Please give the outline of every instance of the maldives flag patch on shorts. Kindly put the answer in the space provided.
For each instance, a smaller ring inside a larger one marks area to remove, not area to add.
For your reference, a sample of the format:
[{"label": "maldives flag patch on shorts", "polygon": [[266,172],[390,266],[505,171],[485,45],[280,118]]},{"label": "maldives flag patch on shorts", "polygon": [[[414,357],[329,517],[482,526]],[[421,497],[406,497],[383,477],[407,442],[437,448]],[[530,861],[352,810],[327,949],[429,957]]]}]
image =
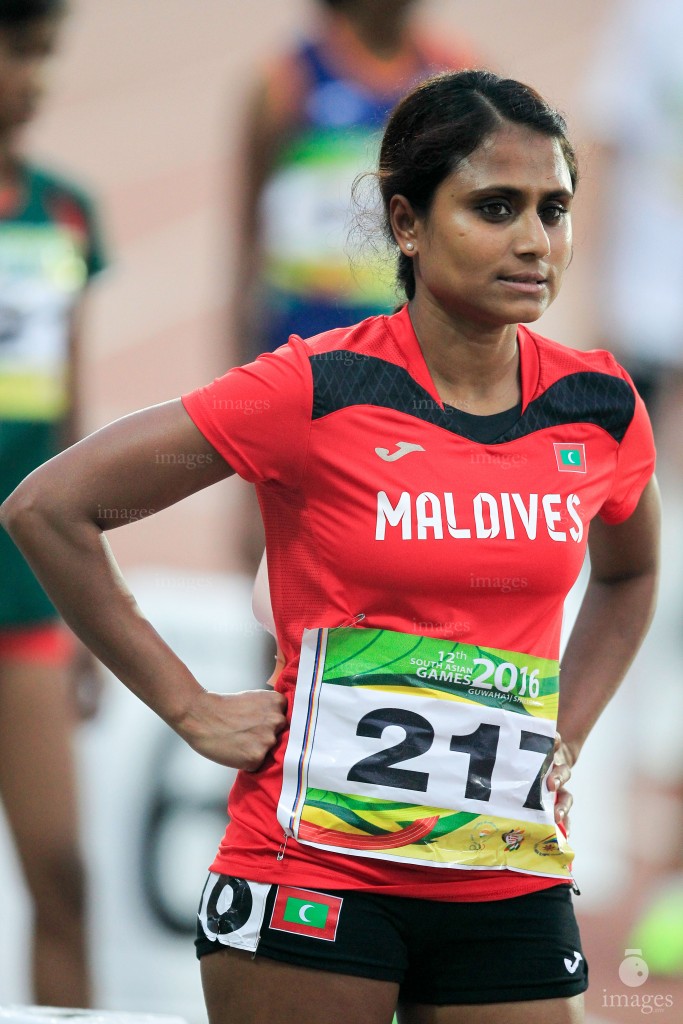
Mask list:
[{"label": "maldives flag patch on shorts", "polygon": [[575,444],[554,442],[554,448],[558,470],[564,472],[571,472],[586,473],[586,463],[585,446],[583,443]]},{"label": "maldives flag patch on shorts", "polygon": [[278,886],[277,892],[270,923],[272,929],[308,936],[329,941],[335,941],[338,921],[343,899],[335,896],[289,886]]}]

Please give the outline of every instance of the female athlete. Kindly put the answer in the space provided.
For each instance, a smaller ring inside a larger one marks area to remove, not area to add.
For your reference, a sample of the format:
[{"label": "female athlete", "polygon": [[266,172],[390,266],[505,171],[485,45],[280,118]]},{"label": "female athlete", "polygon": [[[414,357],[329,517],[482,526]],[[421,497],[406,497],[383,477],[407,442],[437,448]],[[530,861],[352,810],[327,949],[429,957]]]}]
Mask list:
[{"label": "female athlete", "polygon": [[[646,413],[628,377],[608,352],[566,348],[528,329],[556,296],[571,258],[571,210],[578,172],[564,121],[533,89],[486,71],[439,75],[416,88],[394,110],[383,137],[378,180],[406,301],[397,313],[287,344],[178,401],[137,412],[91,436],[29,477],[3,505],[2,519],[69,623],[101,659],[200,754],[241,770],[230,797],[231,820],[201,897],[197,946],[211,1023],[388,1024],[396,1009],[401,1024],[580,1023],[588,974],[571,900],[573,855],[560,826],[567,804],[553,803],[598,716],[618,686],[648,626],[655,589],[658,509],[652,436]],[[207,693],[141,615],[109,555],[98,507],[163,508],[234,472],[255,483],[264,517],[273,612],[285,664],[274,689],[230,695]],[[561,701],[557,685],[562,606],[589,544],[591,580],[563,660]],[[194,474],[154,461],[159,446],[202,457]]]},{"label": "female athlete", "polygon": [[[90,197],[77,184],[26,158],[22,135],[40,108],[48,68],[59,47],[68,6],[65,0],[4,0],[0,6],[0,498],[5,498],[29,472],[78,438],[80,364],[85,309],[92,282],[106,264],[95,211]],[[32,996],[38,1003],[56,1006],[90,1006],[91,986],[87,939],[87,883],[80,838],[74,739],[77,723],[76,664],[91,658],[79,649],[10,538],[3,533],[0,542],[0,793],[31,901]]]}]

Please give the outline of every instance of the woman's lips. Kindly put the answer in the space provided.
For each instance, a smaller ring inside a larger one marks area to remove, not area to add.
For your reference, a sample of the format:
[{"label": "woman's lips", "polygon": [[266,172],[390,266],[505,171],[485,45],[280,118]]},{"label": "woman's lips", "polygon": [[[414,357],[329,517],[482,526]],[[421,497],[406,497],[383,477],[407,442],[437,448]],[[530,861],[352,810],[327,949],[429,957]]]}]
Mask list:
[{"label": "woman's lips", "polygon": [[498,279],[505,287],[522,294],[537,294],[543,290],[547,284],[547,279],[534,275],[515,275],[507,277],[499,277]]}]

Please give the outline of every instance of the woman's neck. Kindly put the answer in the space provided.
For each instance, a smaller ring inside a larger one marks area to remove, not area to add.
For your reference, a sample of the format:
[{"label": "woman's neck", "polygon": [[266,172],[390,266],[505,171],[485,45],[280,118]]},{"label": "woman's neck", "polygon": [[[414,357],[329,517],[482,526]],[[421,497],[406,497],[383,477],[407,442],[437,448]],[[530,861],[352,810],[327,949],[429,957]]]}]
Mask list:
[{"label": "woman's neck", "polygon": [[516,324],[489,328],[457,323],[440,311],[421,309],[410,302],[409,309],[412,323],[426,363],[439,396],[444,403],[473,414],[486,415],[502,412],[516,405],[521,399],[521,391]]}]

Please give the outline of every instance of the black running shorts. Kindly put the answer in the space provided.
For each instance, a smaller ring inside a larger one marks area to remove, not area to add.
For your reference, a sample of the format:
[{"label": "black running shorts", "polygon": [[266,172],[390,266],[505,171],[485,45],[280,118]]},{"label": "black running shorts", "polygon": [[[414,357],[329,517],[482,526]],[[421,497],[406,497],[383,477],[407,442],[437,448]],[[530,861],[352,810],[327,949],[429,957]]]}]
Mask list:
[{"label": "black running shorts", "polygon": [[249,950],[255,955],[306,967],[399,983],[401,1001],[431,1005],[476,1004],[571,997],[586,990],[589,970],[584,958],[569,885],[562,884],[523,896],[486,902],[445,902],[383,895],[355,890],[318,890],[258,883],[211,873],[204,889],[198,917],[197,957],[229,947]]}]

